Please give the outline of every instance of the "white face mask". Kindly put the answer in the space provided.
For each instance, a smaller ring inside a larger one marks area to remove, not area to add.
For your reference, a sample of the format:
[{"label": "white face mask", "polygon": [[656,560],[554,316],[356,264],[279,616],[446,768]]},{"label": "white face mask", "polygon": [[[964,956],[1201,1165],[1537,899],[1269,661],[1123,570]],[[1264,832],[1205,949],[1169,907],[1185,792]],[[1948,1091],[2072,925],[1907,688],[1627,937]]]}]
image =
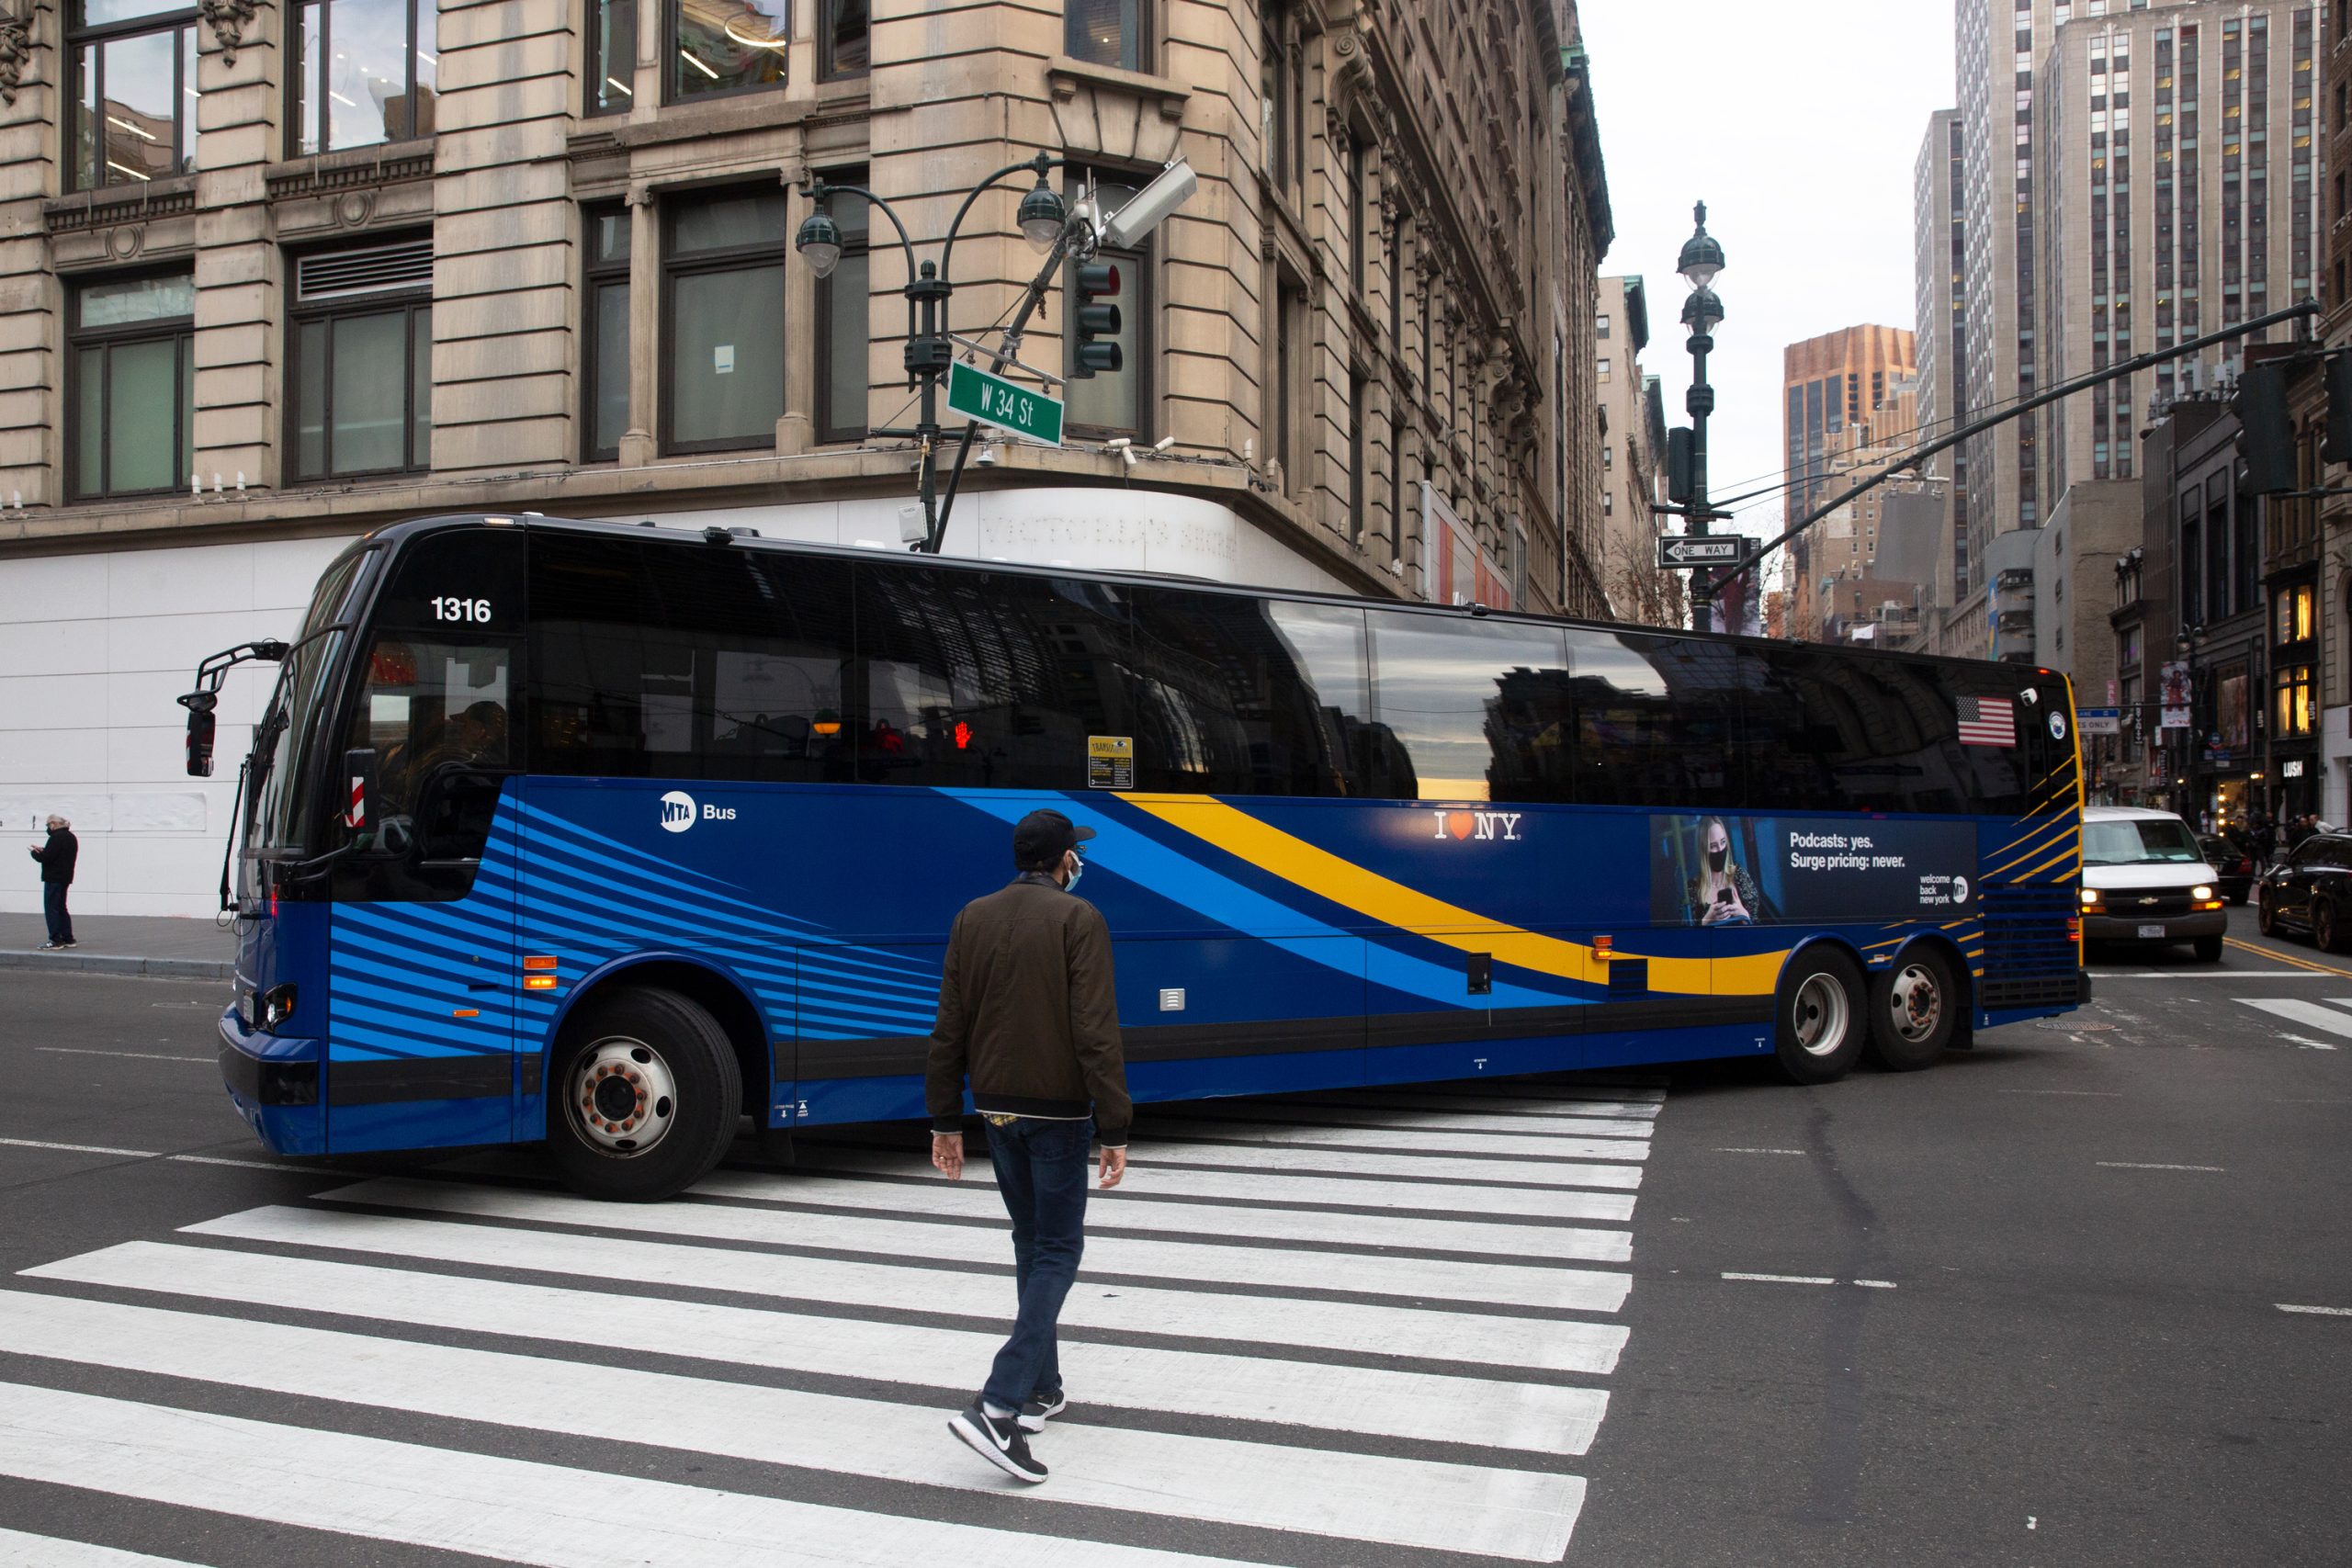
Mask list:
[{"label": "white face mask", "polygon": [[1079,884],[1085,867],[1083,860],[1073,857],[1070,865],[1068,879],[1064,885],[1065,890],[1074,892]]}]

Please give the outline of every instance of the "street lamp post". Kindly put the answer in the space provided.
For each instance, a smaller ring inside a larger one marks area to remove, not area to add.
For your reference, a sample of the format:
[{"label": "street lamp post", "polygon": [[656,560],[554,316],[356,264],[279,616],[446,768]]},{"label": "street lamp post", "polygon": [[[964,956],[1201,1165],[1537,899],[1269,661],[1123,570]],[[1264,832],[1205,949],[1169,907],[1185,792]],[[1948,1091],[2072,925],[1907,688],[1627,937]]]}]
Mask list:
[{"label": "street lamp post", "polygon": [[2189,721],[2185,739],[2185,752],[2179,775],[2176,810],[2194,825],[2200,818],[2191,808],[2201,744],[2197,656],[2206,639],[2206,628],[2200,624],[2190,626],[2176,636],[2176,649],[2187,665]]},{"label": "street lamp post", "polygon": [[[1708,418],[1714,407],[1714,391],[1707,380],[1707,357],[1713,347],[1713,330],[1724,321],[1724,308],[1710,285],[1725,265],[1723,248],[1705,230],[1706,205],[1702,201],[1694,205],[1695,231],[1680,251],[1677,270],[1691,288],[1680,317],[1690,333],[1687,346],[1693,361],[1693,378],[1685,404],[1692,421],[1687,532],[1704,536],[1715,516],[1708,496],[1706,434]],[[1691,574],[1691,595],[1694,629],[1706,630],[1715,582],[1713,569],[1702,567]]]},{"label": "street lamp post", "polygon": [[1181,155],[1105,221],[1089,201],[1075,218],[1046,175],[1067,161],[1040,152],[1035,157],[1007,165],[984,178],[967,194],[947,228],[938,262],[918,261],[908,231],[888,202],[865,187],[812,180],[804,189],[812,208],[796,235],[795,247],[820,280],[831,275],[842,254],[842,234],[826,209],[829,198],[839,192],[861,197],[888,218],[899,236],[907,267],[908,335],[902,359],[910,382],[919,388],[918,421],[912,427],[877,427],[872,434],[918,442],[918,494],[922,514],[922,537],[909,543],[923,553],[938,553],[977,424],[967,423],[943,501],[936,478],[942,428],[938,419],[938,388],[956,358],[947,313],[955,287],[947,275],[960,226],[981,194],[1015,174],[1033,171],[1037,182],[1022,198],[1015,220],[1024,238],[1045,259],[994,352],[994,372],[1014,362],[1025,326],[1066,256],[1091,257],[1104,242],[1131,245],[1183,201],[1196,186],[1195,175]]}]

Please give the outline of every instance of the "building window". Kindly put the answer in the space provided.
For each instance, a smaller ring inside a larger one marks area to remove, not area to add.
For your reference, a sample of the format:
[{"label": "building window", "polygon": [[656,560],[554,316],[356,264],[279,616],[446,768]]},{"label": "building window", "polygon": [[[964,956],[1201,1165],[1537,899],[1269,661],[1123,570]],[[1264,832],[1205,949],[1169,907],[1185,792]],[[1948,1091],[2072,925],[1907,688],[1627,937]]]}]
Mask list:
[{"label": "building window", "polygon": [[666,96],[670,101],[782,86],[786,82],[786,54],[790,41],[790,0],[665,0]]},{"label": "building window", "polygon": [[1358,298],[1363,298],[1368,288],[1370,256],[1373,243],[1368,187],[1371,164],[1368,145],[1362,138],[1351,137],[1349,147],[1350,259],[1351,283]]},{"label": "building window", "polygon": [[2276,674],[2275,733],[2279,736],[2308,736],[2314,732],[2316,716],[2313,669],[2308,664],[2281,668]]},{"label": "building window", "polygon": [[[868,246],[869,203],[864,197],[839,192],[830,198],[826,209],[842,234],[842,257],[831,276],[818,282],[816,293],[816,362],[820,398],[818,439],[821,442],[857,441],[866,436],[868,413],[870,277]],[[837,171],[822,177],[848,185],[864,185],[865,169]]]},{"label": "building window", "polygon": [[820,77],[828,80],[850,78],[867,74],[871,62],[870,39],[871,10],[869,0],[821,0],[819,37],[820,48]]},{"label": "building window", "polygon": [[1285,281],[1278,286],[1275,303],[1275,349],[1273,376],[1265,399],[1265,423],[1271,429],[1274,457],[1281,468],[1285,491],[1297,490],[1298,424],[1305,398],[1302,373],[1304,365],[1306,306],[1305,291]]},{"label": "building window", "polygon": [[300,28],[292,71],[298,155],[433,135],[435,130],[438,10],[435,0],[311,0],[300,7]]},{"label": "building window", "polygon": [[2307,584],[2278,590],[2275,602],[2277,612],[2276,642],[2285,645],[2309,640],[2313,631],[2312,619],[2314,590]]},{"label": "building window", "polygon": [[[1121,349],[1122,369],[1076,376],[1076,333],[1065,328],[1065,374],[1072,377],[1067,386],[1066,420],[1075,432],[1099,438],[1124,434],[1139,440],[1147,435],[1149,412],[1152,306],[1148,247],[1125,251],[1102,248],[1094,260],[1116,266],[1120,282],[1114,300],[1120,314],[1120,329],[1114,338],[1097,334],[1095,342],[1115,341]],[[1102,211],[1115,212],[1137,189],[1124,175],[1094,173]],[[1065,271],[1065,323],[1076,306],[1075,264]],[[1074,200],[1091,171],[1076,167],[1069,171],[1070,195]]]},{"label": "building window", "polygon": [[772,447],[783,406],[785,264],[787,239],[786,195],[780,188],[719,192],[665,203],[664,299],[663,450],[676,452]]},{"label": "building window", "polygon": [[426,469],[430,467],[432,308],[430,299],[432,241],[420,239],[297,258],[287,398],[293,479],[299,481]]},{"label": "building window", "polygon": [[638,49],[636,0],[589,0],[589,62],[586,112],[591,115],[625,112],[631,105]]},{"label": "building window", "polygon": [[1613,491],[1604,490],[1602,498],[1603,502],[1602,513],[1604,516],[1613,516]]},{"label": "building window", "polygon": [[1141,72],[1148,67],[1148,58],[1144,46],[1147,19],[1147,0],[1066,0],[1065,50],[1071,57],[1093,64]]},{"label": "building window", "polygon": [[1596,337],[1606,342],[1611,336],[1611,316],[1605,313],[1597,315],[1596,327]]},{"label": "building window", "polygon": [[68,189],[91,189],[108,185],[139,183],[194,170],[197,9],[192,6],[152,0],[82,0],[70,7],[66,55],[70,77],[66,130]]},{"label": "building window", "polygon": [[584,458],[589,461],[616,458],[621,437],[630,425],[630,268],[633,216],[625,206],[593,208],[586,212],[585,340],[583,347],[583,378],[586,389]]},{"label": "building window", "polygon": [[194,286],[189,273],[85,283],[73,290],[73,324],[70,332],[67,448],[71,456],[70,494],[76,500],[176,491],[187,485],[192,466]]},{"label": "building window", "polygon": [[1600,380],[1605,382],[1611,378],[1611,362],[1609,358],[1603,357],[1597,360],[1597,374]]},{"label": "building window", "polygon": [[1366,444],[1366,426],[1368,415],[1368,381],[1361,376],[1350,378],[1350,479],[1349,510],[1351,540],[1361,546],[1366,527],[1368,472]]},{"label": "building window", "polygon": [[1291,188],[1290,162],[1286,153],[1298,107],[1288,96],[1287,51],[1283,41],[1287,21],[1285,0],[1262,0],[1261,101],[1261,153],[1263,164],[1277,187],[1286,192]]}]

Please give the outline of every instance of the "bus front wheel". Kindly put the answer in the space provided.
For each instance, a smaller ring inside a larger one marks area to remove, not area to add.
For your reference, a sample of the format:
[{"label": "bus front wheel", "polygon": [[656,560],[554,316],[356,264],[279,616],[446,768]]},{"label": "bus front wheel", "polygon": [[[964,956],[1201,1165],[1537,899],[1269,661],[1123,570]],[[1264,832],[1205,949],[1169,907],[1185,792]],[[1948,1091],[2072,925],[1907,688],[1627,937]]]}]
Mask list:
[{"label": "bus front wheel", "polygon": [[741,1100],[741,1071],[726,1032],[705,1008],[673,991],[647,987],[623,989],[589,1002],[566,1030],[549,1082],[548,1145],[551,1157],[568,1184],[589,1197],[627,1201],[655,1201],[675,1195],[707,1173],[729,1147],[738,1128]]},{"label": "bus front wheel", "polygon": [[1950,1043],[1958,1023],[1962,996],[1949,959],[1929,946],[1914,946],[1872,979],[1869,989],[1871,999],[1868,1047],[1870,1055],[1881,1066],[1893,1071],[1914,1071],[1932,1066]]},{"label": "bus front wheel", "polygon": [[1785,969],[1777,998],[1777,1056],[1782,1070],[1793,1082],[1809,1085],[1833,1082],[1850,1070],[1862,1049],[1865,1032],[1861,1020],[1862,979],[1854,963],[1836,948],[1820,945],[1801,952]]}]

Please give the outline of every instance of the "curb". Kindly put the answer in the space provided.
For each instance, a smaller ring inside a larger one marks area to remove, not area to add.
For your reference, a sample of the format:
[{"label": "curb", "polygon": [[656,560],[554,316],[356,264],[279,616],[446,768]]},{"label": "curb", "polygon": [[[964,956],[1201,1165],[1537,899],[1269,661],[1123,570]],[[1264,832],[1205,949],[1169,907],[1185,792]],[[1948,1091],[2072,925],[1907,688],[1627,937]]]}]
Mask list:
[{"label": "curb", "polygon": [[55,973],[72,973],[208,981],[232,982],[234,977],[234,962],[98,954],[0,952],[0,969]]}]

